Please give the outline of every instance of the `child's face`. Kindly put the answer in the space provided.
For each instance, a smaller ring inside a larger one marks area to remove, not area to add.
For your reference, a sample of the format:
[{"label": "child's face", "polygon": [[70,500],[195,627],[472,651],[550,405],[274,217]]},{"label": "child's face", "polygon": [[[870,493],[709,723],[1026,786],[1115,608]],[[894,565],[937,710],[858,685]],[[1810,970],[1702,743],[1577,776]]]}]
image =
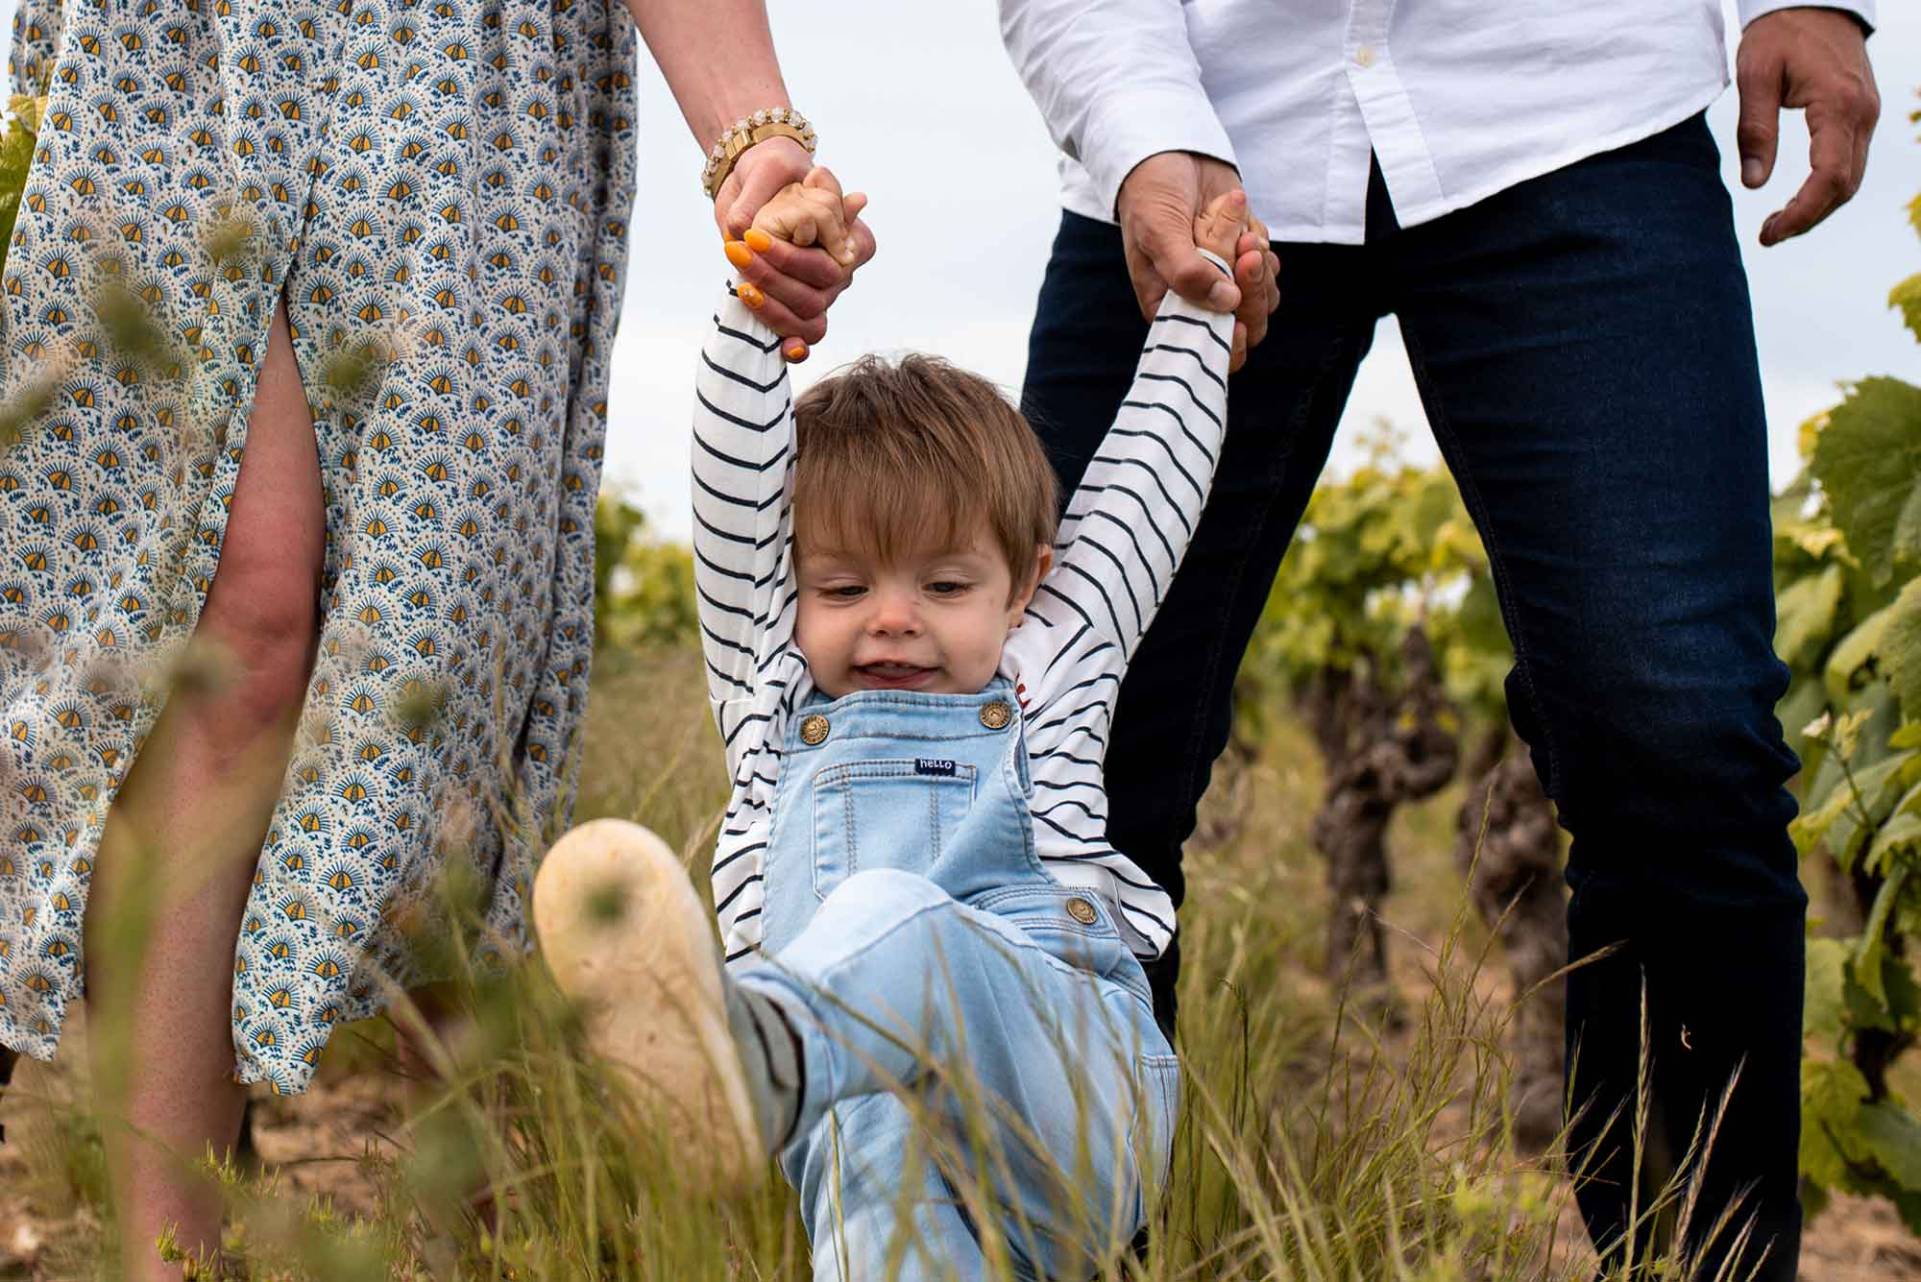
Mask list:
[{"label": "child's face", "polygon": [[983,525],[966,546],[915,548],[882,565],[871,553],[799,546],[797,570],[800,592],[795,636],[819,689],[834,699],[855,690],[900,689],[945,693],[978,693],[994,678],[1007,634],[1015,627],[1052,560],[1052,549],[1040,547],[1035,571],[1024,584],[1015,584],[1004,554]]}]

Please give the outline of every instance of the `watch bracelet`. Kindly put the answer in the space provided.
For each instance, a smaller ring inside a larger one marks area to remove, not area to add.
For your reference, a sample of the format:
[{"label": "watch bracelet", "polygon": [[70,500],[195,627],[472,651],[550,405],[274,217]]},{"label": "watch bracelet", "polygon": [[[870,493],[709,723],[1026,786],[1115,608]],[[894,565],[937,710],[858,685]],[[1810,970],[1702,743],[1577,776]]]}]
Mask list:
[{"label": "watch bracelet", "polygon": [[817,139],[812,127],[798,111],[784,107],[760,110],[736,121],[723,132],[710,151],[701,174],[702,191],[712,200],[742,154],[754,145],[774,137],[789,137],[799,143],[811,154],[816,149]]}]

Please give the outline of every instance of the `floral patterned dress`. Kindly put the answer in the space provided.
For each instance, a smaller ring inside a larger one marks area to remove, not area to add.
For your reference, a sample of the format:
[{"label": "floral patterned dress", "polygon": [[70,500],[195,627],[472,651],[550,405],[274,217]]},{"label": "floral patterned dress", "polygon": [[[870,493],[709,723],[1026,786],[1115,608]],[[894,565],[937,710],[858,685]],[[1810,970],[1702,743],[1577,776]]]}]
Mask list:
[{"label": "floral patterned dress", "polygon": [[[306,1086],[332,1027],[380,1008],[387,985],[434,977],[410,937],[445,868],[472,867],[494,947],[523,944],[523,905],[542,838],[569,813],[592,641],[593,512],[634,182],[634,27],[623,0],[134,0],[113,4],[20,0],[10,67],[17,92],[47,95],[37,150],[0,282],[6,405],[38,408],[20,440],[0,446],[0,1043],[44,1059],[82,985],[82,919],[103,817],[163,702],[164,674],[192,632],[215,572],[276,296],[283,294],[317,433],[326,527],[320,647],[298,734],[237,940],[233,1015],[239,1079],[293,1092]],[[148,340],[126,320],[131,299],[154,318]]]}]

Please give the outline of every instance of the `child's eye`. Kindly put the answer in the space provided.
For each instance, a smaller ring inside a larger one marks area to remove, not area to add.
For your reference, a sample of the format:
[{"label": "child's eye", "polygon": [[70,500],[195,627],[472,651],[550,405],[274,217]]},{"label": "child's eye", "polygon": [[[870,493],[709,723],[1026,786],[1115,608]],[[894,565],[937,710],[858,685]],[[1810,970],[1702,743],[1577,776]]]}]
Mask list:
[{"label": "child's eye", "polygon": [[867,586],[858,584],[847,584],[831,586],[824,589],[824,594],[831,598],[847,600],[856,599],[865,594]]},{"label": "child's eye", "polygon": [[928,591],[932,594],[938,596],[948,596],[957,595],[966,591],[969,585],[960,581],[944,580],[928,584]]}]

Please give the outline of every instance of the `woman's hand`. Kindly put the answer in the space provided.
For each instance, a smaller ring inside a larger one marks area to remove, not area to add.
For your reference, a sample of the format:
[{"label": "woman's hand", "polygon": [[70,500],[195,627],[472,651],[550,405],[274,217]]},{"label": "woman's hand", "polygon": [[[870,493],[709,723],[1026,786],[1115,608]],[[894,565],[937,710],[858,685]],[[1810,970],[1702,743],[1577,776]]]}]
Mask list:
[{"label": "woman's hand", "polygon": [[[804,359],[809,345],[819,343],[826,333],[826,311],[851,282],[852,274],[876,252],[873,233],[857,216],[865,197],[848,197],[843,237],[816,244],[792,243],[758,231],[750,248],[743,240],[762,209],[779,191],[803,182],[817,170],[808,151],[790,139],[774,137],[744,151],[716,196],[715,219],[726,240],[726,255],[746,284],[753,286],[763,300],[756,310],[767,325],[790,342],[783,348],[790,360]],[[830,172],[819,168],[837,203],[841,200],[839,187]],[[840,259],[828,250],[839,247]]]}]

